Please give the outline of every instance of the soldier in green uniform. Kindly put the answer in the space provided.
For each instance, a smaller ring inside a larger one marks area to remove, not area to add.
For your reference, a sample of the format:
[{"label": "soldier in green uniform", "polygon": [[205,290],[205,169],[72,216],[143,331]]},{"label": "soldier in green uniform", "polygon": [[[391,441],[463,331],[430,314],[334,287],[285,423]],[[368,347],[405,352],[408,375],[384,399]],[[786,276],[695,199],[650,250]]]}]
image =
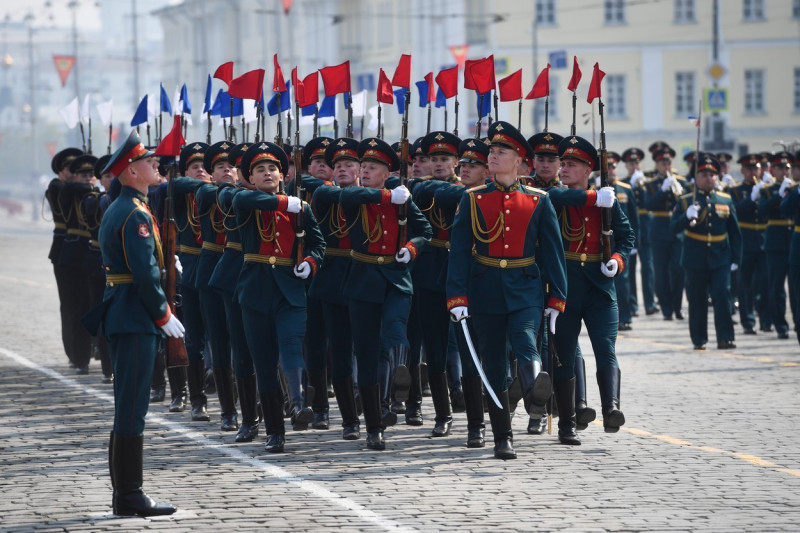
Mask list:
[{"label": "soldier in green uniform", "polygon": [[780,206],[783,196],[793,185],[790,174],[794,158],[789,152],[779,152],[770,157],[770,170],[775,182],[771,185],[760,188],[758,198],[758,213],[767,220],[765,235],[765,246],[768,284],[767,293],[768,308],[779,339],[789,339],[789,326],[786,320],[786,297],[785,284],[788,271],[790,242],[793,232],[793,221],[781,213]]},{"label": "soldier in green uniform", "polygon": [[177,510],[171,505],[154,502],[142,489],[144,423],[149,403],[148,392],[159,340],[163,334],[173,337],[183,337],[184,329],[179,320],[172,315],[160,285],[160,278],[164,263],[157,224],[147,205],[148,186],[157,184],[157,159],[141,143],[137,134],[133,131],[107,164],[107,169],[117,177],[122,186],[120,195],[105,212],[99,231],[99,238],[107,282],[103,303],[92,311],[83,321],[91,332],[101,331],[109,340],[111,359],[115,376],[114,385],[115,410],[114,425],[109,446],[109,462],[113,491],[113,510],[115,514],[149,516],[171,514]]},{"label": "soldier in green uniform", "polygon": [[793,220],[793,229],[789,252],[789,278],[790,300],[793,311],[794,328],[798,342],[800,343],[800,185],[786,189],[784,198],[781,203],[781,214]]},{"label": "soldier in green uniform", "polygon": [[737,270],[741,260],[742,246],[741,235],[733,202],[728,194],[716,190],[716,183],[720,170],[720,164],[712,154],[699,153],[695,181],[697,190],[695,195],[688,194],[681,197],[672,215],[671,226],[676,233],[681,232],[685,235],[681,264],[686,271],[687,298],[689,303],[689,322],[691,339],[696,350],[704,350],[707,342],[707,297],[711,296],[714,307],[714,318],[718,349],[735,348],[734,333],[729,304],[730,272]]}]

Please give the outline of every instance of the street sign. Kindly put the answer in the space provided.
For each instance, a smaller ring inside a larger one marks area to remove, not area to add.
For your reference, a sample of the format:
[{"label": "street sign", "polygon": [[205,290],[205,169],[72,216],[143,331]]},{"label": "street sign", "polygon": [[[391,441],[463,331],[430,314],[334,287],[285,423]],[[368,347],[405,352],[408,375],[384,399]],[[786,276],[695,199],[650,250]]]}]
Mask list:
[{"label": "street sign", "polygon": [[566,50],[557,50],[549,53],[548,61],[553,69],[562,69],[567,68],[567,55]]},{"label": "street sign", "polygon": [[508,73],[509,69],[509,57],[495,57],[494,62],[495,74],[499,75],[503,75]]},{"label": "street sign", "polygon": [[727,111],[729,106],[728,92],[728,88],[713,87],[715,88],[708,88],[704,89],[704,107],[707,112],[718,112]]}]

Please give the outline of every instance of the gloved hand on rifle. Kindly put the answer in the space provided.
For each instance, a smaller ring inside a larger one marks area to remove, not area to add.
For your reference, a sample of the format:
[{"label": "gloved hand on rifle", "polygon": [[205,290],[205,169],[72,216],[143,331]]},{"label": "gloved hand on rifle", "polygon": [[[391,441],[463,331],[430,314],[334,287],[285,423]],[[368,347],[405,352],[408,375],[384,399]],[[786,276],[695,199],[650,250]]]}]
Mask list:
[{"label": "gloved hand on rifle", "polygon": [[619,267],[619,262],[615,259],[611,259],[606,263],[601,263],[600,268],[601,266],[601,271],[606,277],[613,278],[618,273]]},{"label": "gloved hand on rifle", "polygon": [[468,317],[468,306],[454,306],[450,311],[452,316],[455,321],[459,321],[463,319]]},{"label": "gloved hand on rifle", "polygon": [[293,271],[296,277],[302,279],[307,279],[311,273],[311,266],[308,261],[304,261],[294,267]]},{"label": "gloved hand on rifle", "polygon": [[785,177],[783,180],[779,189],[779,197],[783,197],[787,189],[794,184],[790,177]]},{"label": "gloved hand on rifle", "polygon": [[172,314],[169,319],[165,324],[161,326],[162,331],[169,337],[180,338],[184,337],[184,327],[180,321]]},{"label": "gloved hand on rifle", "polygon": [[182,263],[181,263],[179,258],[176,254],[174,257],[175,263],[175,267],[176,271],[179,276],[182,275],[183,271]]},{"label": "gloved hand on rifle", "polygon": [[738,264],[734,263],[732,263],[730,269],[731,272],[734,272],[738,270]]},{"label": "gloved hand on rifle", "polygon": [[401,185],[391,190],[391,203],[400,205],[405,204],[408,199],[411,195],[410,191],[408,189],[405,185]]},{"label": "gloved hand on rifle", "polygon": [[552,334],[556,334],[556,322],[559,315],[561,311],[551,307],[545,308],[544,315],[545,317],[549,317],[549,327]]},{"label": "gloved hand on rifle", "polygon": [[642,171],[637,169],[632,175],[630,181],[630,183],[631,187],[635,187],[638,181],[642,180],[645,177]]},{"label": "gloved hand on rifle", "polygon": [[302,209],[302,201],[295,196],[287,196],[287,204],[286,211],[290,213],[299,213]]},{"label": "gloved hand on rifle", "polygon": [[697,205],[693,204],[687,208],[686,213],[685,213],[687,218],[691,220],[693,219],[697,220],[699,213],[699,208]]},{"label": "gloved hand on rifle", "polygon": [[757,202],[760,195],[761,190],[764,185],[763,181],[756,183],[753,187],[751,191],[750,197],[752,202]]},{"label": "gloved hand on rifle", "polygon": [[395,260],[399,263],[409,263],[411,260],[411,253],[407,247],[404,247],[399,250],[395,256]]},{"label": "gloved hand on rifle", "polygon": [[602,208],[609,208],[613,207],[616,196],[615,191],[613,187],[608,186],[600,188],[597,192],[595,203],[596,206]]}]

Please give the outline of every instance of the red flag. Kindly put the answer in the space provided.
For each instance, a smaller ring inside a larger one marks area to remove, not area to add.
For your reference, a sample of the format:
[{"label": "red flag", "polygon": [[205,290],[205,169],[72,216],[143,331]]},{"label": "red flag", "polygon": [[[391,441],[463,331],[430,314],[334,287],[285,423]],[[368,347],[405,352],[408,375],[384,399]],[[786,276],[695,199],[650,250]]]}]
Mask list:
[{"label": "red flag", "polygon": [[394,86],[404,87],[405,88],[410,89],[411,67],[411,54],[402,54],[397,67],[392,78],[391,83]]},{"label": "red flag", "polygon": [[282,5],[285,15],[288,15],[294,1],[295,0],[281,0]]},{"label": "red flag", "polygon": [[428,83],[428,90],[427,99],[429,104],[432,104],[436,102],[436,91],[435,89],[433,73],[431,72],[424,76],[424,80]]},{"label": "red flag", "polygon": [[574,56],[573,72],[568,86],[568,90],[575,91],[581,79],[582,75],[577,60],[577,56]]},{"label": "red flag", "polygon": [[185,142],[181,129],[181,115],[175,115],[172,129],[170,131],[159,144],[156,149],[154,155],[159,156],[172,156],[176,157],[180,155],[181,149]]},{"label": "red flag", "polygon": [[392,104],[394,100],[393,96],[392,85],[390,81],[382,68],[380,70],[377,91],[377,101],[383,103]]},{"label": "red flag", "polygon": [[526,99],[533,99],[545,96],[549,96],[549,75],[550,63],[542,70],[536,80],[531,90],[526,97]]},{"label": "red flag", "polygon": [[601,86],[602,80],[606,73],[599,69],[599,63],[595,63],[593,70],[592,80],[591,80],[589,89],[587,97],[587,102],[590,103],[597,97],[597,98],[601,97]]},{"label": "red flag", "polygon": [[481,95],[495,89],[496,82],[494,68],[494,59],[492,54],[489,57],[477,60],[467,60],[465,63],[465,78],[464,87],[467,89],[477,90]]},{"label": "red flag", "polygon": [[519,70],[504,78],[498,82],[499,88],[499,97],[500,101],[510,101],[522,99],[522,79],[521,68]]},{"label": "red flag", "polygon": [[232,80],[229,85],[228,90],[229,95],[236,98],[260,100],[262,95],[265,73],[265,69],[255,69],[244,74]]},{"label": "red flag", "polygon": [[465,61],[468,54],[469,45],[461,45],[459,46],[449,46],[450,50],[453,56],[456,61],[458,69],[464,69],[465,65]]},{"label": "red flag", "polygon": [[277,92],[281,93],[287,90],[281,68],[278,61],[278,55],[277,52],[274,56],[274,71],[273,88],[273,92]]},{"label": "red flag", "polygon": [[61,83],[62,87],[64,87],[76,60],[75,56],[71,55],[54,55],[53,58]]},{"label": "red flag", "polygon": [[229,86],[232,80],[233,76],[233,61],[222,64],[218,67],[214,73],[213,77],[222,81]]},{"label": "red flag", "polygon": [[318,103],[318,75],[316,71],[306,77],[300,81],[298,77],[297,66],[292,71],[292,83],[294,87],[295,97],[295,101],[300,107],[304,107]]},{"label": "red flag", "polygon": [[436,76],[436,82],[443,93],[446,99],[450,98],[457,95],[458,87],[457,83],[458,79],[458,66],[440,71]]},{"label": "red flag", "polygon": [[349,60],[339,65],[325,67],[319,69],[325,88],[325,95],[330,96],[351,91],[350,78],[350,67]]}]

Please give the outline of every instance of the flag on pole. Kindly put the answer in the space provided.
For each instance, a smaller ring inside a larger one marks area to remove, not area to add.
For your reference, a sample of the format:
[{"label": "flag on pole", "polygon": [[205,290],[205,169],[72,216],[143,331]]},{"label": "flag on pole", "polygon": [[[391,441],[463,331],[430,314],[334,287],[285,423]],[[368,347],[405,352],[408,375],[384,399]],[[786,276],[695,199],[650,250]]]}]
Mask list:
[{"label": "flag on pole", "polygon": [[446,98],[448,99],[457,95],[458,89],[458,66],[440,71],[436,76],[436,82]]},{"label": "flag on pole", "polygon": [[204,100],[204,104],[202,112],[205,114],[211,110],[212,104],[211,98],[212,94],[212,78],[210,74],[208,74],[206,89]]},{"label": "flag on pole", "polygon": [[263,89],[263,85],[265,74],[265,69],[254,69],[243,74],[238,77],[231,80],[228,91],[229,95],[236,98],[258,100],[260,100]]},{"label": "flag on pole", "polygon": [[90,119],[90,113],[91,93],[86,93],[80,112],[80,121],[88,123]]},{"label": "flag on pole", "polygon": [[[182,105],[182,114],[191,114],[192,112],[191,104],[189,100],[187,87],[185,83],[184,83],[181,88],[179,100]],[[210,94],[210,87],[209,92]],[[210,84],[210,78],[209,81]]]},{"label": "flag on pole", "polygon": [[279,93],[286,92],[287,88],[278,59],[278,54],[276,53],[273,60],[274,66],[273,88],[273,92],[277,92]]},{"label": "flag on pole", "polygon": [[227,85],[230,85],[230,83],[233,78],[233,61],[227,62],[219,66],[214,73],[213,77],[222,81]]},{"label": "flag on pole", "polygon": [[572,75],[569,82],[567,89],[574,92],[577,88],[582,76],[582,74],[578,64],[577,56],[574,56],[573,69]]},{"label": "flag on pole", "polygon": [[499,97],[500,101],[510,101],[522,99],[522,70],[520,69],[510,75],[502,79],[498,82],[499,90]]},{"label": "flag on pole", "polygon": [[322,77],[325,88],[325,95],[330,96],[351,91],[350,78],[350,66],[349,60],[339,65],[324,67],[318,70]]},{"label": "flag on pole", "polygon": [[394,102],[394,96],[392,90],[392,84],[382,68],[379,70],[379,77],[377,89],[377,101],[382,103],[391,104]]},{"label": "flag on pole", "polygon": [[587,102],[591,104],[594,99],[601,96],[601,86],[602,80],[606,73],[599,69],[599,63],[595,63],[593,69],[593,73],[587,97]]},{"label": "flag on pole", "polygon": [[405,94],[407,90],[406,88],[399,88],[401,89],[394,90],[393,93],[394,94],[399,114],[403,115],[405,111]]},{"label": "flag on pole", "polygon": [[186,143],[182,135],[180,115],[175,115],[172,128],[168,134],[164,137],[155,150],[154,155],[159,156],[169,156],[176,157],[180,155],[181,147]]},{"label": "flag on pole", "polygon": [[147,122],[148,120],[148,95],[145,95],[138,106],[132,119],[131,118],[130,127],[135,127]]},{"label": "flag on pole", "polygon": [[78,97],[76,95],[71,102],[59,110],[59,113],[69,129],[74,129],[78,124],[80,120],[80,114]]},{"label": "flag on pole", "polygon": [[352,113],[354,117],[360,117],[366,115],[366,107],[367,91],[366,89],[352,95],[351,99],[353,112]]},{"label": "flag on pole", "polygon": [[160,84],[160,112],[165,113],[172,114],[172,108],[170,100],[162,84]]},{"label": "flag on pole", "polygon": [[397,86],[409,89],[410,87],[411,65],[411,54],[402,54],[397,67],[392,78],[391,83],[392,86]]},{"label": "flag on pole", "polygon": [[531,90],[526,97],[526,99],[534,99],[546,96],[549,96],[549,75],[550,63],[542,70],[536,80]]},{"label": "flag on pole", "polygon": [[112,123],[112,115],[113,101],[114,100],[110,99],[106,102],[97,103],[96,108],[102,124],[106,127]]}]

